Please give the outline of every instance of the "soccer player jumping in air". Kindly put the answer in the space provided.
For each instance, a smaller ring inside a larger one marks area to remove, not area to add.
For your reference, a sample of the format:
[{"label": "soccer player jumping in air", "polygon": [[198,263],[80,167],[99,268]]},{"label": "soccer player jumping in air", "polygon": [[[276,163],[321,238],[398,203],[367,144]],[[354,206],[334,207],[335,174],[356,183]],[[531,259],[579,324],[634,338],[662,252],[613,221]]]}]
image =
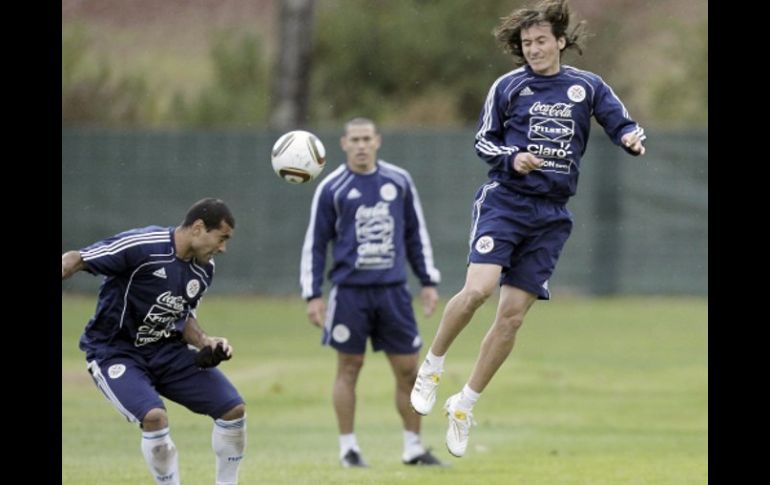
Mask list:
[{"label": "soccer player jumping in air", "polygon": [[437,332],[419,372],[410,397],[414,411],[426,416],[433,408],[445,358],[451,344],[470,321],[476,311],[500,284],[500,296],[496,317],[482,343],[475,365],[464,387],[445,401],[444,409],[448,416],[447,447],[454,456],[461,457],[466,451],[474,404],[512,350],[517,332],[534,300],[550,298],[548,283],[573,224],[566,202],[575,194],[582,157],[588,141],[591,116],[595,118],[612,141],[631,155],[643,155],[645,134],[610,87],[598,75],[560,63],[563,50],[579,47],[583,32],[583,23],[569,31],[570,12],[566,0],[545,0],[530,8],[518,9],[503,19],[494,32],[503,49],[514,56],[517,65],[524,65],[496,79],[489,90],[483,106],[475,139],[476,154],[487,163],[489,180],[479,188],[473,202],[468,265],[465,285],[447,304]]}]

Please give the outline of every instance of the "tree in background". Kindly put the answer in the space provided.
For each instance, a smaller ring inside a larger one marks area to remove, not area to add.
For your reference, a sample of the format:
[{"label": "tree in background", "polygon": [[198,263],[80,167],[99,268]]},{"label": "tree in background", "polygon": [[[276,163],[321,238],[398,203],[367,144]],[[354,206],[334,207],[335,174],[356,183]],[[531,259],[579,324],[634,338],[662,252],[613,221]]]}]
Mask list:
[{"label": "tree in background", "polygon": [[169,122],[194,127],[263,125],[267,110],[267,75],[265,67],[263,49],[259,40],[255,35],[241,32],[218,32],[213,38],[210,53],[210,60],[213,67],[213,82],[202,88],[191,100],[179,93],[174,96]]},{"label": "tree in background", "polygon": [[[382,126],[473,127],[488,84],[511,68],[510,60],[496,48],[490,29],[518,3],[495,0],[323,0],[231,0],[215,5],[209,2],[85,0],[63,4],[62,43],[62,121],[64,125],[97,124],[113,126],[178,127],[237,127],[285,129],[305,125],[337,127],[341,121],[364,113],[379,120]],[[594,36],[584,57],[568,56],[566,63],[603,73],[626,102],[635,106],[633,115],[651,127],[708,127],[708,13],[706,0],[572,0]],[[149,42],[153,37],[164,38],[162,44]]]},{"label": "tree in background", "polygon": [[397,0],[378,2],[338,1],[325,1],[319,6],[318,23],[318,43],[314,53],[315,66],[312,86],[313,116],[316,121],[324,124],[366,113],[387,124],[418,124],[438,126],[465,125],[475,121],[489,81],[509,69],[510,61],[496,50],[491,31],[501,13],[500,1],[482,0],[431,1]]},{"label": "tree in background", "polygon": [[91,48],[92,40],[82,25],[75,25],[62,31],[62,124],[140,125],[156,114],[156,99],[152,94],[144,77],[140,74],[116,75],[109,59],[95,55]]},{"label": "tree in background", "polygon": [[313,59],[312,55],[314,24],[314,0],[287,0],[280,3],[279,25],[279,43],[277,51],[275,67],[272,78],[272,91],[270,121],[270,127],[283,130],[308,124],[308,102],[310,75]]}]

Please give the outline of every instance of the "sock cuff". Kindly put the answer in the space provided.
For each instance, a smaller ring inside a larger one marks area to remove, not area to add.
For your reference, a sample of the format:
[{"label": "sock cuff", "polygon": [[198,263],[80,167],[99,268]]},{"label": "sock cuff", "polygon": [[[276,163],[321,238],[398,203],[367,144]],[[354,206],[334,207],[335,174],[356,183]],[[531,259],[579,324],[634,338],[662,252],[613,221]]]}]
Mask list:
[{"label": "sock cuff", "polygon": [[158,440],[164,438],[170,434],[170,430],[169,426],[159,430],[151,431],[143,431],[142,434],[143,439],[148,440]]},{"label": "sock cuff", "polygon": [[467,383],[466,383],[463,388],[462,393],[466,396],[474,401],[478,399],[480,397],[480,393],[477,392],[473,390],[469,387]]},{"label": "sock cuff", "polygon": [[355,433],[351,433],[347,434],[339,434],[339,440],[341,456],[345,453],[350,449],[360,452]]},{"label": "sock cuff", "polygon": [[214,420],[215,428],[218,428],[222,430],[237,430],[245,428],[246,422],[246,418],[245,414],[242,418],[238,418],[233,420],[229,420],[217,419]]},{"label": "sock cuff", "polygon": [[432,369],[440,371],[443,370],[443,367],[445,356],[437,356],[429,349],[425,357],[425,361]]}]

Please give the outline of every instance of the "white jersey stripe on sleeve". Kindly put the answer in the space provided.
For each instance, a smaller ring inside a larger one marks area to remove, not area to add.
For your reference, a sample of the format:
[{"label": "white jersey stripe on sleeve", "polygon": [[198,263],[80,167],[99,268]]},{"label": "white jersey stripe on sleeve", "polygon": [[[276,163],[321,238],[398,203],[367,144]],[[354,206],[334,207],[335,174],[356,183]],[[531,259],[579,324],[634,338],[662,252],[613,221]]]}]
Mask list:
[{"label": "white jersey stripe on sleeve", "polygon": [[344,173],[346,166],[342,164],[319,183],[314,194],[311,205],[310,217],[302,249],[300,268],[300,283],[302,291],[302,297],[305,298],[312,296],[313,288],[313,246],[314,234],[318,205],[320,197],[325,187],[329,184],[338,181],[340,174]]},{"label": "white jersey stripe on sleeve", "polygon": [[85,260],[87,260],[106,255],[113,255],[127,248],[142,244],[149,244],[159,242],[170,242],[170,235],[167,231],[163,231],[129,236],[121,238],[106,245],[100,246],[86,250],[81,250],[81,257]]}]

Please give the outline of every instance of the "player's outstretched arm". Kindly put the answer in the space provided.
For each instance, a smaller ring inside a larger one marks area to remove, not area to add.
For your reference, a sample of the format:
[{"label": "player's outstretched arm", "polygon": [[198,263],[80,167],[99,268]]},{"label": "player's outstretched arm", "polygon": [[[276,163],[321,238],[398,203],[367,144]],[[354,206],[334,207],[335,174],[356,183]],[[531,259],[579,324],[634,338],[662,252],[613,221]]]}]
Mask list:
[{"label": "player's outstretched arm", "polygon": [[85,269],[85,264],[79,252],[73,250],[62,254],[62,280],[69,278],[70,276],[78,271]]}]

